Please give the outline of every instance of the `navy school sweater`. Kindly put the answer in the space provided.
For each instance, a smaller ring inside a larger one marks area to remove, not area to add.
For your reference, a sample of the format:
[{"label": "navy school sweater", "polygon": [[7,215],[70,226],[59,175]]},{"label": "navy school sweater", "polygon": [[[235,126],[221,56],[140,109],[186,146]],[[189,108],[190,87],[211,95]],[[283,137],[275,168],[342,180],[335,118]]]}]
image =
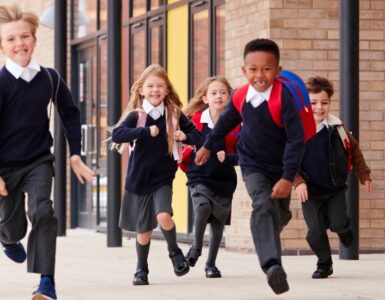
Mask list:
[{"label": "navy school sweater", "polygon": [[269,111],[267,102],[265,100],[262,104],[255,108],[248,102],[244,102],[241,115],[230,101],[225,111],[221,115],[212,132],[206,139],[204,146],[208,149],[213,149],[213,145],[219,143],[223,137],[237,125],[243,122],[241,134],[238,142],[237,149],[239,157],[239,161],[243,174],[250,174],[256,172],[261,173],[274,183],[282,178],[293,181],[300,167],[304,149],[304,135],[302,123],[297,111],[297,106],[289,94],[284,89],[282,92],[282,118],[283,128],[278,127],[274,122]]},{"label": "navy school sweater", "polygon": [[[16,79],[4,66],[0,72],[0,167],[8,167],[21,166],[32,161],[49,152],[52,145],[52,137],[49,131],[49,122],[47,110],[52,93],[52,88],[50,80],[45,70],[41,69],[31,82],[27,82],[20,78]],[[57,97],[56,104],[67,138],[71,155],[80,154],[81,144],[80,115],[79,109],[64,81],[61,79],[60,86]],[[58,80],[55,70],[49,69],[54,82],[54,89],[56,87]]]},{"label": "navy school sweater", "polygon": [[[177,162],[168,152],[166,125],[165,116],[162,116],[156,120],[147,115],[145,127],[136,127],[138,117],[138,113],[134,111],[129,114],[122,124],[113,130],[112,135],[112,141],[118,143],[132,142],[136,139],[134,151],[131,152],[129,160],[127,173],[125,181],[125,189],[130,192],[141,195],[149,194],[155,191],[160,187],[166,185],[171,186],[177,170]],[[182,113],[179,121],[180,129],[186,134],[187,138],[183,143],[193,145],[201,141],[202,135],[185,115]],[[159,129],[159,134],[155,137],[151,136],[149,126],[156,125]]]},{"label": "navy school sweater", "polygon": [[[346,184],[338,185],[333,184],[330,168],[329,149],[330,145],[329,140],[329,130],[326,126],[305,144],[306,146],[303,159],[301,171],[307,183],[309,193],[312,195],[316,195],[335,192],[344,190],[346,188]],[[346,161],[338,161],[337,164],[346,165]]]},{"label": "navy school sweater", "polygon": [[[188,177],[187,185],[192,187],[197,184],[201,184],[207,187],[215,194],[223,197],[232,198],[234,192],[237,184],[237,178],[234,166],[238,164],[238,156],[236,153],[232,154],[226,154],[226,158],[223,163],[218,160],[217,156],[217,152],[225,149],[225,141],[223,138],[222,141],[217,144],[213,145],[211,154],[207,162],[201,166],[197,166],[194,161],[196,152],[192,151],[190,155],[190,160],[187,172],[187,179]],[[204,137],[210,134],[212,130],[205,123],[202,132]],[[197,149],[202,146],[202,141],[196,145]]]}]

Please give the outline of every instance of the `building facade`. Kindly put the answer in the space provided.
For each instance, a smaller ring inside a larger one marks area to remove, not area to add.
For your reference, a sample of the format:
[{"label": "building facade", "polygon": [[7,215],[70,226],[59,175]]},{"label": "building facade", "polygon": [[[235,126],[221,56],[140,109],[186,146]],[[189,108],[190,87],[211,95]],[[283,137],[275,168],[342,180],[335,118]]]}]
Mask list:
[{"label": "building facade", "polygon": [[[147,64],[158,63],[165,67],[182,100],[186,103],[199,83],[209,75],[225,75],[234,87],[244,82],[241,71],[243,46],[250,40],[256,38],[269,38],[275,40],[281,48],[281,65],[305,78],[316,75],[328,77],[335,84],[336,92],[332,100],[332,112],[339,114],[339,67],[340,13],[338,0],[221,0],[133,0],[121,0],[122,8],[122,108],[126,107],[129,96],[129,88]],[[94,183],[86,187],[75,186],[77,192],[70,202],[71,214],[77,214],[70,225],[90,228],[103,227],[106,221],[106,188],[108,180],[123,180],[127,158],[122,158],[122,178],[107,178],[107,146],[104,141],[107,137],[107,116],[108,107],[107,94],[107,47],[108,35],[107,28],[108,0],[68,0],[68,50],[69,82],[75,97],[81,104],[83,128],[83,157],[98,173]],[[385,247],[385,116],[385,0],[360,0],[360,62],[360,88],[359,92],[360,106],[360,144],[372,172],[374,192],[370,193],[360,188],[360,250],[383,251]],[[238,185],[233,204],[232,225],[226,228],[226,248],[239,251],[254,251],[249,227],[250,201],[238,169]],[[174,185],[174,195],[173,202],[176,222],[180,237],[188,237],[192,229],[192,209],[188,199],[185,174],[178,172]],[[305,239],[306,231],[300,204],[293,193],[292,206],[293,218],[282,234],[283,247],[286,252],[307,252],[309,248]],[[51,30],[41,27],[39,31],[36,57],[42,64],[53,65],[53,35]],[[32,3],[20,0],[19,4],[25,9],[30,9],[41,15],[51,1],[38,0]],[[330,234],[333,250],[338,249],[338,241],[335,234]],[[14,1],[2,0],[6,4]]]}]

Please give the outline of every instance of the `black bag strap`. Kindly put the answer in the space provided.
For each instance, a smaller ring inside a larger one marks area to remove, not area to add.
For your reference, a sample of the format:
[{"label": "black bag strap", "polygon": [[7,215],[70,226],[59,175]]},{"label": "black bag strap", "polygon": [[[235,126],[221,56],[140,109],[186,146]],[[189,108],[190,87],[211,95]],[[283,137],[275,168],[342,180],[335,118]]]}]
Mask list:
[{"label": "black bag strap", "polygon": [[50,72],[47,68],[43,67],[42,67],[46,72],[49,78],[51,85],[51,92],[52,90],[50,105],[48,117],[51,119],[52,111],[52,104],[56,102],[57,97],[60,86],[60,76],[56,69],[53,69],[56,73],[58,80],[58,82],[55,90],[54,86],[54,82],[52,76]]}]

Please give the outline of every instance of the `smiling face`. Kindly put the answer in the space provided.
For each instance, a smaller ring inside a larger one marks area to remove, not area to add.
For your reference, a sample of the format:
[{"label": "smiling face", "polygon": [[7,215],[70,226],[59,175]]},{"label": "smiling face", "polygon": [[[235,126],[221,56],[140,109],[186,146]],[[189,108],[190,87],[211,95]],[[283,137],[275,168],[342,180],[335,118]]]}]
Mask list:
[{"label": "smiling face", "polygon": [[0,49],[5,56],[13,61],[19,65],[25,67],[29,64],[34,48],[36,44],[36,37],[32,34],[30,24],[22,20],[10,22],[0,25],[0,35],[1,39],[0,44]]},{"label": "smiling face", "polygon": [[143,86],[140,91],[140,95],[144,97],[146,99],[155,107],[159,105],[164,99],[168,92],[167,82],[165,80],[158,76],[153,75],[149,75],[145,81],[144,80]]},{"label": "smiling face", "polygon": [[322,91],[319,93],[309,93],[309,95],[314,116],[314,118],[317,124],[321,123],[327,116],[329,114],[330,108],[330,99],[326,91]]},{"label": "smiling face", "polygon": [[229,101],[230,97],[229,92],[225,84],[220,81],[212,81],[208,86],[206,95],[202,97],[204,103],[208,104],[211,112],[215,111],[220,113],[223,112]]},{"label": "smiling face", "polygon": [[244,62],[244,66],[242,68],[243,73],[250,85],[251,85],[259,92],[263,92],[269,88],[273,84],[274,80],[281,73],[281,68],[278,64],[277,58],[272,53],[264,51],[256,51],[250,52],[245,56]]}]

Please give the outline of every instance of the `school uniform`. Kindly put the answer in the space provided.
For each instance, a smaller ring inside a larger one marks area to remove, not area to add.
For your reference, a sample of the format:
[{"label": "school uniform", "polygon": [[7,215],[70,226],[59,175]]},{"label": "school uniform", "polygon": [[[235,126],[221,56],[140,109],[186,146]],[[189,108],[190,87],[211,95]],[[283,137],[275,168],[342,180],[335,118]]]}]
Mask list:
[{"label": "school uniform", "polygon": [[[232,199],[237,183],[237,178],[234,166],[238,164],[238,155],[235,153],[226,153],[224,162],[220,162],[217,157],[217,151],[226,151],[226,140],[224,139],[219,143],[214,145],[210,157],[206,163],[201,166],[197,166],[194,162],[196,152],[192,150],[189,160],[189,165],[187,171],[187,183],[195,212],[200,205],[207,203],[211,208],[211,215],[207,221],[209,224],[213,217],[223,224],[230,225],[230,218]],[[210,134],[214,126],[208,108],[201,113],[200,122],[202,125],[202,133],[204,137]],[[199,149],[203,143],[201,142],[196,145],[196,149]]]},{"label": "school uniform", "polygon": [[[24,194],[28,193],[28,208],[27,213],[32,225],[28,241],[27,257],[28,271],[43,274],[54,275],[57,226],[57,222],[50,197],[52,183],[54,158],[50,151],[53,139],[49,131],[49,121],[48,110],[53,88],[48,74],[32,59],[27,68],[23,68],[7,58],[6,64],[0,72],[0,176],[4,179],[9,195],[0,197],[0,241],[6,244],[16,243],[25,236],[27,228],[26,215],[24,206],[25,198]],[[56,105],[64,127],[69,145],[71,155],[80,154],[80,112],[65,83],[62,79],[57,77],[56,72],[51,69],[46,69],[51,73],[55,86],[60,79],[60,86],[56,99]]]},{"label": "school uniform", "polygon": [[[337,130],[337,126],[343,126],[341,120],[330,113],[327,118],[317,126],[317,133],[306,145],[300,173],[307,185],[308,189],[308,200],[302,203],[304,218],[308,228],[308,232],[306,238],[310,246],[318,258],[317,267],[324,270],[332,266],[331,250],[327,233],[327,229],[337,233],[343,235],[350,231],[350,224],[346,206],[346,192],[347,188],[346,181],[349,173],[348,164],[348,157],[340,136]],[[349,139],[349,148],[351,152],[351,161],[356,168],[361,184],[370,179],[370,170],[366,164],[357,142],[349,132],[345,129],[347,135]],[[297,185],[302,182],[301,178],[297,178],[294,184]]]},{"label": "school uniform", "polygon": [[[180,158],[176,154],[170,155],[168,150],[166,120],[166,111],[163,103],[155,108],[147,100],[143,100],[143,108],[147,115],[145,127],[136,127],[138,116],[138,112],[134,111],[129,114],[119,127],[114,129],[112,135],[112,141],[117,143],[130,142],[132,145],[135,140],[135,146],[130,155],[127,172],[125,180],[125,190],[121,208],[120,221],[120,227],[123,229],[140,233],[150,231],[157,227],[156,215],[161,212],[166,212],[172,215],[173,213],[171,205],[172,195],[172,185],[177,169],[177,163]],[[185,115],[181,113],[179,120],[180,129],[186,134],[187,138],[183,143],[193,145],[200,141],[201,137],[200,133]],[[150,126],[155,125],[159,128],[159,133],[156,137],[151,137]]]},{"label": "school uniform", "polygon": [[253,239],[262,269],[266,272],[271,266],[281,265],[281,252],[280,233],[283,227],[287,224],[291,217],[289,206],[290,202],[290,197],[283,199],[271,199],[272,188],[277,181],[282,178],[293,181],[296,174],[299,169],[302,157],[304,145],[304,135],[302,123],[298,114],[296,105],[288,93],[283,88],[281,97],[283,129],[276,125],[269,111],[267,102],[271,96],[272,86],[263,93],[259,93],[250,85],[240,114],[231,100],[229,104],[205,142],[204,148],[211,149],[233,128],[242,122],[242,130],[237,147],[237,151],[244,181],[248,192],[252,200],[251,228]]}]

